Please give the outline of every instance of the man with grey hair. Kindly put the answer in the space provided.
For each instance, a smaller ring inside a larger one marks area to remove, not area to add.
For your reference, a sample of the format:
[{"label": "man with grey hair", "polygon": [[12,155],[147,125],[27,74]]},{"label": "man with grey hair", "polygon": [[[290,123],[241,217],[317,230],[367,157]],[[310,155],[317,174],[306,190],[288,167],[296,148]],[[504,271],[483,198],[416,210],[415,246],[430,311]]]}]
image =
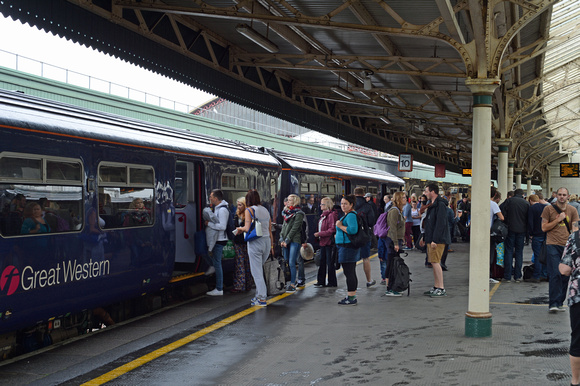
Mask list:
[{"label": "man with grey hair", "polygon": [[578,213],[574,207],[567,204],[569,193],[568,188],[562,187],[556,191],[557,197],[555,202],[545,207],[542,213],[542,231],[546,232],[547,257],[546,258],[547,270],[549,281],[549,312],[554,313],[560,311],[565,311],[563,304],[566,297],[566,292],[568,284],[568,277],[561,275],[559,269],[560,260],[563,254],[566,243],[571,232],[578,230],[577,223],[579,219]]}]

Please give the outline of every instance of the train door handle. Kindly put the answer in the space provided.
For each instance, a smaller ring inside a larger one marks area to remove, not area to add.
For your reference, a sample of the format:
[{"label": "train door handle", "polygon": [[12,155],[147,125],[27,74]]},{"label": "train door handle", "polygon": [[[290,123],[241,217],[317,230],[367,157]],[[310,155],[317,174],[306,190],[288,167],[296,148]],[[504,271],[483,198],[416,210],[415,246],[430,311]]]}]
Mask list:
[{"label": "train door handle", "polygon": [[184,224],[184,239],[188,239],[189,237],[188,233],[187,232],[187,215],[184,213],[176,213],[176,216],[179,216],[178,219],[179,222],[183,222]]}]

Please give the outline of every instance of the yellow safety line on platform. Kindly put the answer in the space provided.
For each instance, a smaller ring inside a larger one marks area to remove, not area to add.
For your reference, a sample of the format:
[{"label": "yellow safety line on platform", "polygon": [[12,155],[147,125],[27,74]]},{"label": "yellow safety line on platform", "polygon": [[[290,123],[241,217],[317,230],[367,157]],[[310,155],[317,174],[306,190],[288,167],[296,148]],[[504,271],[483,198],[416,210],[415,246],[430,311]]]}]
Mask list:
[{"label": "yellow safety line on platform", "polygon": [[500,286],[500,282],[499,282],[495,284],[493,288],[492,288],[490,292],[489,299],[491,300],[492,297],[499,287]]},{"label": "yellow safety line on platform", "polygon": [[[178,340],[130,362],[87,382],[82,384],[82,386],[96,386],[104,384],[129,372],[149,362],[198,339],[206,335],[230,324],[244,317],[253,313],[262,308],[259,306],[253,306],[249,308],[203,329]],[[284,293],[266,301],[268,305],[291,295],[291,293]],[[306,284],[305,288],[312,285],[317,281],[313,281]],[[371,259],[377,256],[377,254],[370,256]],[[357,262],[362,264],[362,261]]]}]

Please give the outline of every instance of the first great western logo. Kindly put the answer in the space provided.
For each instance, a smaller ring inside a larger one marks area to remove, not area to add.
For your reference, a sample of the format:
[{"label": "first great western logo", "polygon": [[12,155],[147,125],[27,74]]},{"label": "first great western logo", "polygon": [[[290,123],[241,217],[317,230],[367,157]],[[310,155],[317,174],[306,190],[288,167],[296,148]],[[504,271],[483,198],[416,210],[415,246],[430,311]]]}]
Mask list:
[{"label": "first great western logo", "polygon": [[36,269],[30,265],[23,268],[21,273],[17,267],[11,265],[6,267],[2,272],[0,279],[0,293],[4,293],[8,296],[14,294],[19,287],[25,291],[40,288],[49,287],[65,283],[70,283],[108,275],[110,272],[110,260],[98,261],[93,262],[91,258],[88,262],[79,262],[75,260],[61,262],[52,267],[44,269]]}]

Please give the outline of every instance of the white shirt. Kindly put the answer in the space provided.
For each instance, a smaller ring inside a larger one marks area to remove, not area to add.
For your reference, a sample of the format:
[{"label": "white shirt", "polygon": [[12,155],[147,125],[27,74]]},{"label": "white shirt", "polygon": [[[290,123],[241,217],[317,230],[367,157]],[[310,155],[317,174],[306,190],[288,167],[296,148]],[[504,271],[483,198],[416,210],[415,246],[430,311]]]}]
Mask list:
[{"label": "white shirt", "polygon": [[491,201],[490,199],[490,229],[493,224],[495,214],[501,212],[501,211],[498,204],[494,201]]}]

